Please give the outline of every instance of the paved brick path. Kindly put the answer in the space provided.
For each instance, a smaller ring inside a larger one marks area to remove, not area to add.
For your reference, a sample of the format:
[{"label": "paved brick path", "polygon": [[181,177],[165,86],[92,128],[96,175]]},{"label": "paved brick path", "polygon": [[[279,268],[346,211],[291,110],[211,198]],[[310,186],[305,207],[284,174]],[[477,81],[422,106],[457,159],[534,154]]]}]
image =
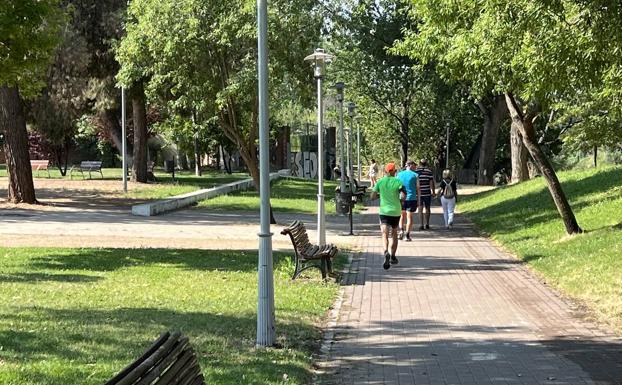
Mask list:
[{"label": "paved brick path", "polygon": [[494,247],[487,239],[479,237],[460,216],[453,232],[440,229],[441,218],[437,211],[433,216],[433,229],[425,232],[415,231],[413,243],[401,242],[398,249],[399,264],[384,272],[381,266],[383,261],[374,208],[357,222],[359,254],[354,257],[350,272],[346,275],[343,300],[329,356],[320,366],[326,373],[318,378],[320,384],[462,384],[622,384],[622,342],[578,316],[578,310],[539,281],[523,266]]}]

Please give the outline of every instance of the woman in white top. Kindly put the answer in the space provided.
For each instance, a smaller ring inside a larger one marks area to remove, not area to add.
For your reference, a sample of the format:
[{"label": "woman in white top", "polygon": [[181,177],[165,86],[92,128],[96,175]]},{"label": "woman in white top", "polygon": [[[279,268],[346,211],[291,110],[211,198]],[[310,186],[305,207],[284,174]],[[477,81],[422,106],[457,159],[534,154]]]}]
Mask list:
[{"label": "woman in white top", "polygon": [[371,163],[369,167],[369,170],[368,175],[370,179],[371,183],[371,187],[375,187],[374,186],[377,182],[378,167],[375,160],[371,158]]},{"label": "woman in white top", "polygon": [[449,169],[445,169],[442,174],[443,178],[440,184],[438,195],[440,195],[441,204],[443,209],[443,215],[446,229],[452,228],[454,219],[454,213],[457,197],[457,185],[455,180],[453,179],[451,171]]}]

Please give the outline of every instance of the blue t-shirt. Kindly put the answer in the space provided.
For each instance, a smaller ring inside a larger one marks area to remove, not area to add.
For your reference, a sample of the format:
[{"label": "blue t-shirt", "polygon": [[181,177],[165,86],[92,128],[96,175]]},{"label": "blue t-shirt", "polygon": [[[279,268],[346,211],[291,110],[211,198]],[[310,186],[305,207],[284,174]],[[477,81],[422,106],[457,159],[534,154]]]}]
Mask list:
[{"label": "blue t-shirt", "polygon": [[409,201],[417,199],[416,191],[416,187],[418,175],[414,171],[410,170],[403,170],[398,173],[397,177],[402,183],[406,191],[406,196],[405,200]]}]

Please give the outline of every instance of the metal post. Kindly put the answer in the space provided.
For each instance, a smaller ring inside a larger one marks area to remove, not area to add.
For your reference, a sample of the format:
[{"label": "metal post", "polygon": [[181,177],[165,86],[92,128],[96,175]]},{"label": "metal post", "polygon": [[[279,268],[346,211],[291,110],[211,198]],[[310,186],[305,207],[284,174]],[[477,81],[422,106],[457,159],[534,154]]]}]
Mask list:
[{"label": "metal post", "polygon": [[357,163],[358,177],[359,183],[361,180],[361,169],[360,150],[360,124],[357,124]]},{"label": "metal post", "polygon": [[340,179],[340,192],[345,192],[345,178],[346,172],[344,140],[343,104],[343,92],[344,84],[340,82],[336,86],[338,92],[337,97],[339,112],[339,142],[340,154],[340,170],[341,174]]},{"label": "metal post", "polygon": [[261,347],[273,346],[275,342],[274,313],[274,293],[272,247],[272,233],[270,233],[270,186],[269,163],[268,88],[268,58],[267,35],[267,0],[257,0],[258,22],[258,84],[259,106],[259,134],[260,176],[260,230],[259,234],[258,295],[257,335],[256,346]]},{"label": "metal post", "polygon": [[318,110],[317,114],[318,126],[317,130],[318,140],[318,192],[317,196],[318,200],[317,205],[317,242],[319,246],[325,245],[326,241],[325,220],[324,185],[324,146],[323,123],[323,110],[322,87],[322,76],[317,76],[317,98]]},{"label": "metal post", "polygon": [[449,137],[450,133],[450,126],[448,122],[446,125],[446,163],[445,168],[448,169],[449,169],[449,147],[450,141]]},{"label": "metal post", "polygon": [[356,189],[354,182],[353,167],[353,151],[352,153],[353,147],[352,139],[353,133],[353,118],[351,118],[351,122],[350,127],[347,134],[347,158],[348,174],[348,178],[350,185],[350,190],[354,193]]},{"label": "metal post", "polygon": [[126,127],[126,110],[125,91],[125,87],[121,87],[121,101],[122,107],[121,105],[122,123],[122,169],[123,191],[127,193],[127,150]]}]

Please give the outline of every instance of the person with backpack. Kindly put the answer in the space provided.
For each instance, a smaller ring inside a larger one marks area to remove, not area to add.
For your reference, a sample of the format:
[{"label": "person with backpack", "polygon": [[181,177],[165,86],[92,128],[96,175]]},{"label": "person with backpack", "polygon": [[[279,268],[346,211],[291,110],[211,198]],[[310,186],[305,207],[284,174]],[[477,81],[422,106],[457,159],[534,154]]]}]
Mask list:
[{"label": "person with backpack", "polygon": [[456,182],[453,178],[451,171],[449,169],[445,169],[442,174],[442,179],[439,186],[438,194],[442,205],[444,221],[446,229],[451,229],[453,226],[455,205],[457,200],[457,186]]}]

